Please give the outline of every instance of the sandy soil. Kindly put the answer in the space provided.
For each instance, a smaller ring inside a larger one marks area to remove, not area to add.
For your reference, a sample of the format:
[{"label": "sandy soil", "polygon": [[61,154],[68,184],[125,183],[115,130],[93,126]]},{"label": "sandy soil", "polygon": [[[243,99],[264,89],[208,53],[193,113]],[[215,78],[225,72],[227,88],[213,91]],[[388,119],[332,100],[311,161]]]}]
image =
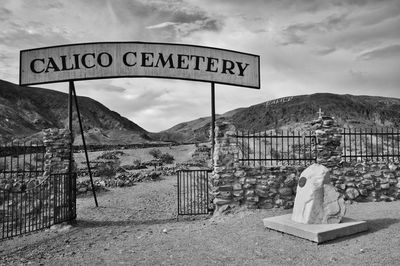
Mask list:
[{"label": "sandy soil", "polygon": [[398,265],[400,261],[400,202],[384,203],[366,203],[349,205],[346,217],[367,220],[370,228],[369,232],[363,233],[318,245],[309,241],[265,229],[262,223],[263,218],[287,213],[291,210],[263,210],[243,211],[215,218],[204,217],[176,219],[176,177],[168,177],[158,182],[141,183],[129,188],[117,188],[99,195],[99,208],[94,207],[93,197],[78,198],[78,213],[77,222],[72,228],[64,227],[57,230],[49,230],[0,242],[0,265],[26,264],[65,265],[240,265]]}]

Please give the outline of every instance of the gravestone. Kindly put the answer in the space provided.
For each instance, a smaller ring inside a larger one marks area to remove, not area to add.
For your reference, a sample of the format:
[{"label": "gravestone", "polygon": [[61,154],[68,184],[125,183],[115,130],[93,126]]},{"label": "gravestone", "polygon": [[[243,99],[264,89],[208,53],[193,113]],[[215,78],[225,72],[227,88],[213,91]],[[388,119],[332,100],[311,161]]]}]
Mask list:
[{"label": "gravestone", "polygon": [[319,243],[368,230],[366,221],[357,221],[343,217],[346,210],[343,197],[334,187],[330,182],[329,173],[329,169],[322,165],[318,164],[313,164],[302,172],[299,179],[295,201],[292,214],[277,216],[263,219],[264,227]]},{"label": "gravestone", "polygon": [[343,197],[341,194],[336,191],[335,187],[331,184],[329,174],[329,169],[323,165],[317,164],[313,164],[307,168],[302,172],[298,183],[296,196],[292,216],[292,220],[299,223],[310,224],[324,224],[339,223],[344,215],[346,210]]}]

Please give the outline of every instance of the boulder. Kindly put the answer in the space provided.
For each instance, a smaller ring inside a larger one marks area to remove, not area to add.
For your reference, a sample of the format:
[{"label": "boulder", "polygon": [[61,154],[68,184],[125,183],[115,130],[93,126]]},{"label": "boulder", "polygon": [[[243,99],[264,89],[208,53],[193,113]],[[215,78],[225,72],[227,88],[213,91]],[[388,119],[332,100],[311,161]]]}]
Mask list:
[{"label": "boulder", "polygon": [[322,165],[318,164],[313,164],[304,170],[301,175],[298,183],[296,196],[293,209],[292,220],[299,223],[310,224],[324,224],[339,223],[344,215],[346,210],[343,197],[330,182],[329,173],[329,169]]}]

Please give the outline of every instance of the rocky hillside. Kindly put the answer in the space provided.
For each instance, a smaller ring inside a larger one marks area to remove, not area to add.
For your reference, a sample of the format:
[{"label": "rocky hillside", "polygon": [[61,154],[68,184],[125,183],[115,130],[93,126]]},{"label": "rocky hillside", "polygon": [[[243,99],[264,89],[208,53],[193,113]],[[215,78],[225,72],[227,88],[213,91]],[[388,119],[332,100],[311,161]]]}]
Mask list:
[{"label": "rocky hillside", "polygon": [[[27,136],[31,136],[31,138],[40,137],[40,131],[45,128],[66,126],[68,122],[68,113],[67,109],[68,99],[68,94],[56,91],[40,88],[19,86],[6,81],[0,80],[0,142]],[[78,97],[80,109],[88,144],[117,144],[140,143],[148,141],[147,132],[142,128],[136,124],[104,106],[98,102],[87,97]],[[74,112],[73,122],[75,131],[79,130],[78,118]],[[81,138],[76,138],[75,144],[81,144]]]},{"label": "rocky hillside", "polygon": [[[316,119],[320,107],[324,114],[334,116],[342,126],[353,127],[396,127],[400,126],[400,99],[382,97],[368,96],[341,95],[326,93],[319,93],[317,94],[287,97],[265,102],[245,108],[239,108],[217,116],[217,120],[229,120],[241,130],[262,131],[271,129],[292,128],[300,128],[307,122]],[[207,117],[179,124],[161,133],[164,139],[182,139],[186,141],[192,141],[194,140],[203,141],[208,138],[211,118]]]}]

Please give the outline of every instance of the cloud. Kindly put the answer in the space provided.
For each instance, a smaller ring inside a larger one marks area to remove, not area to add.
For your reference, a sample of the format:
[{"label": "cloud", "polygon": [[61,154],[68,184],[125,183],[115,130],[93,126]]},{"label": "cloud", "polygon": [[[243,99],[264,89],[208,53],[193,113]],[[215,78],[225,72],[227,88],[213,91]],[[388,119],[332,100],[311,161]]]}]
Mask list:
[{"label": "cloud", "polygon": [[[0,6],[0,78],[18,83],[19,50],[29,48],[67,43],[110,41],[178,42],[223,48],[261,55],[261,90],[252,90],[230,86],[216,85],[216,102],[217,114],[239,107],[247,106],[280,97],[321,92],[367,94],[400,97],[399,86],[400,55],[398,46],[400,42],[400,0],[335,0],[329,1],[307,0],[254,0],[245,2],[240,0],[55,0],[7,0]],[[168,79],[131,79],[103,79],[77,83],[78,93],[95,99],[149,130],[161,130],[172,126],[177,123],[210,115],[210,84]],[[67,83],[45,85],[51,89],[67,91]]]},{"label": "cloud", "polygon": [[338,15],[331,15],[327,17],[320,21],[315,22],[301,23],[293,24],[286,27],[282,30],[282,40],[280,43],[283,45],[298,44],[302,44],[306,43],[308,36],[315,34],[322,34],[329,33],[332,31],[341,30],[349,24],[346,21],[347,14],[342,14]]},{"label": "cloud", "polygon": [[393,58],[400,54],[400,44],[396,44],[388,46],[381,48],[375,49],[371,51],[366,52],[360,55],[360,58],[365,60],[384,59],[389,58]]},{"label": "cloud", "polygon": [[106,85],[102,86],[96,86],[96,89],[109,92],[114,92],[121,93],[126,91],[127,89],[123,87],[111,85]]},{"label": "cloud", "polygon": [[316,54],[319,55],[324,56],[332,53],[336,51],[337,49],[334,47],[323,47],[325,48],[320,48],[315,51]]},{"label": "cloud", "polygon": [[12,15],[12,13],[9,9],[2,7],[0,7],[0,21],[5,21],[9,19]]},{"label": "cloud", "polygon": [[171,22],[165,22],[155,25],[145,27],[148,29],[157,29],[164,28],[177,25],[179,23]]}]

